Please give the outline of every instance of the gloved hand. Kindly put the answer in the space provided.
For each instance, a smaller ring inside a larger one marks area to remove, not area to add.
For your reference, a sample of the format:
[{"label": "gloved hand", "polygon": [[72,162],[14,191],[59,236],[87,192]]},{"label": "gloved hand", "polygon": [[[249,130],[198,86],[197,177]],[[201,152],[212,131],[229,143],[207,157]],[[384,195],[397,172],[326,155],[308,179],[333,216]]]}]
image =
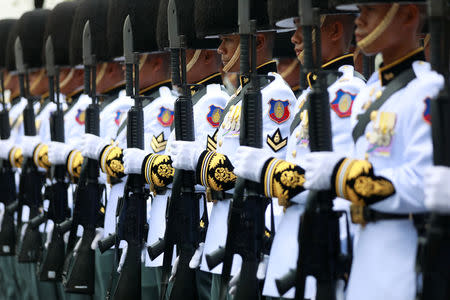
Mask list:
[{"label": "gloved hand", "polygon": [[425,204],[428,209],[434,212],[437,212],[445,214],[450,214],[450,187],[449,183],[450,169],[449,167],[439,166],[432,166],[425,170],[424,178],[424,182]]},{"label": "gloved hand", "polygon": [[9,157],[9,153],[14,146],[14,143],[12,139],[7,139],[5,140],[0,140],[0,159],[8,159]]},{"label": "gloved hand", "polygon": [[123,150],[123,154],[124,172],[126,174],[141,174],[142,165],[145,158],[149,153],[143,150],[136,148],[129,148]]},{"label": "gloved hand", "polygon": [[173,163],[174,168],[186,170],[195,171],[200,156],[204,149],[195,142],[181,141],[174,141],[171,146],[169,155],[171,156]]},{"label": "gloved hand", "polygon": [[[128,246],[128,244],[125,240],[121,240],[119,245],[120,246],[118,247],[122,249],[122,253],[120,258],[119,263],[117,270],[118,273],[120,273],[126,258]],[[92,248],[92,245],[91,246]]]},{"label": "gloved hand", "polygon": [[264,254],[262,261],[260,262],[258,266],[257,273],[256,275],[258,280],[264,280],[266,276],[267,269],[269,260],[269,255]]},{"label": "gloved hand", "polygon": [[339,161],[343,158],[343,155],[332,152],[327,152],[313,152],[309,153],[304,156],[304,162],[302,166],[305,171],[305,179],[304,188],[312,190],[326,190],[331,188],[331,178],[334,168]]},{"label": "gloved hand", "polygon": [[83,139],[81,150],[82,152],[82,156],[85,157],[93,159],[98,160],[102,150],[109,144],[106,140],[102,139],[102,138],[92,134],[84,134]]},{"label": "gloved hand", "polygon": [[47,221],[47,226],[46,230],[47,232],[46,237],[45,248],[49,248],[48,247],[51,241],[53,233],[54,227],[54,222],[50,220]]},{"label": "gloved hand", "polygon": [[40,141],[40,137],[38,136],[23,136],[22,139],[22,143],[21,148],[22,146],[22,152],[24,157],[32,157],[33,155],[33,153],[36,147],[39,143]]},{"label": "gloved hand", "polygon": [[175,279],[176,274],[179,261],[179,256],[177,256],[175,260],[171,270],[171,274],[169,278],[169,282],[173,282]]},{"label": "gloved hand", "polygon": [[195,252],[189,263],[189,267],[192,269],[196,269],[200,264],[204,248],[205,243],[203,242],[201,242]]},{"label": "gloved hand", "polygon": [[4,203],[0,202],[0,230],[1,232],[2,224],[5,212],[5,207]]},{"label": "gloved hand", "polygon": [[49,146],[48,155],[49,162],[53,165],[58,165],[65,164],[69,155],[72,150],[74,150],[73,147],[64,143],[58,142],[50,142]]},{"label": "gloved hand", "polygon": [[96,228],[96,234],[91,244],[91,248],[92,250],[96,250],[98,247],[98,243],[102,238],[103,240],[104,233],[104,229],[99,227],[100,228]]},{"label": "gloved hand", "polygon": [[240,277],[240,274],[241,270],[239,270],[231,279],[229,283],[229,294],[233,296],[235,296],[237,289],[237,285],[239,281]]},{"label": "gloved hand", "polygon": [[260,182],[261,178],[261,173],[264,165],[266,161],[272,157],[271,153],[264,149],[256,148],[245,146],[238,146],[235,157],[236,158],[233,164],[234,168],[234,172],[237,176],[256,182]]}]

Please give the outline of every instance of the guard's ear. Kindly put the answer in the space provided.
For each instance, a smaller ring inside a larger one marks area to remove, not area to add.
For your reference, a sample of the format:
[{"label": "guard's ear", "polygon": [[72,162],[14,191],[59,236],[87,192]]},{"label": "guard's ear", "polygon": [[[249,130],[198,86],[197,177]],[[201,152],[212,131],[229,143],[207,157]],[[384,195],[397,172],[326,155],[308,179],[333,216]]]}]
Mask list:
[{"label": "guard's ear", "polygon": [[256,37],[256,47],[257,51],[259,51],[264,48],[267,42],[266,36],[263,34],[257,34]]}]

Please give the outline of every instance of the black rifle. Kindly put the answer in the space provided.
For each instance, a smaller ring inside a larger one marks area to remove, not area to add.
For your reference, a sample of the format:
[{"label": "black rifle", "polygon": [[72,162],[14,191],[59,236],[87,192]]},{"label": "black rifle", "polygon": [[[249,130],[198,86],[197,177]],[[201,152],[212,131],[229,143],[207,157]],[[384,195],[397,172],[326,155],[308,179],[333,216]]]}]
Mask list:
[{"label": "black rifle", "polygon": [[[450,2],[447,0],[428,0],[429,23],[431,36],[431,62],[433,69],[443,75],[445,79],[445,85],[439,94],[436,99],[431,100],[433,151],[434,164],[437,165],[450,167],[450,118],[447,113],[450,109],[450,53],[450,33],[449,29],[450,23]],[[423,252],[418,261],[422,263],[423,287],[422,295],[418,295],[424,300],[441,300],[450,298],[450,258],[448,254],[450,250],[450,216],[434,212],[431,216],[428,226],[423,247]]]},{"label": "black rifle", "polygon": [[[231,272],[234,254],[239,254],[242,258],[242,264],[236,292],[234,299],[258,299],[260,295],[259,283],[256,276],[258,265],[263,253],[265,219],[264,221],[266,203],[265,199],[259,195],[257,183],[239,178],[236,183],[228,224],[228,232],[225,246],[218,249],[212,253],[206,255],[206,259],[210,269],[223,262],[220,292],[220,299],[225,299]],[[250,0],[239,1],[239,26],[241,54],[240,59],[240,67],[241,75],[249,78],[248,88],[244,94],[242,102],[242,108],[240,138],[240,145],[258,148],[262,148],[262,98],[260,90],[260,79],[257,74],[256,63],[257,59],[256,44],[256,20],[250,20]]]},{"label": "black rifle", "polygon": [[[313,276],[317,283],[317,292],[316,299],[321,300],[336,299],[336,284],[339,279],[344,279],[349,272],[351,261],[350,255],[346,256],[341,253],[339,218],[343,213],[333,210],[333,197],[331,191],[310,191],[306,204],[305,211],[301,217],[298,237],[299,247],[299,255],[296,270],[292,270],[282,278],[275,280],[281,296],[295,285],[296,291],[295,299],[304,299],[306,276]],[[311,151],[332,151],[332,142],[330,116],[329,97],[327,90],[327,73],[320,69],[321,63],[321,46],[319,14],[319,8],[312,7],[311,0],[299,0],[299,14],[303,33],[305,60],[303,67],[306,72],[312,72],[317,75],[317,79],[308,96],[310,104],[309,117],[309,125],[310,147]],[[313,44],[313,32],[315,32],[315,48]]]},{"label": "black rifle", "polygon": [[[95,230],[100,220],[100,216],[101,198],[102,190],[98,182],[99,170],[98,160],[85,158],[75,194],[75,206],[68,246],[71,251],[66,258],[66,264],[63,273],[63,284],[66,292],[73,293],[90,294],[94,294],[95,286],[95,252],[91,247],[92,242],[96,234]],[[92,104],[87,107],[86,112],[85,132],[99,136],[99,113],[100,109],[97,101],[96,88],[96,71],[95,56],[92,51],[92,38],[89,20],[87,21],[83,31],[83,61],[85,68],[85,93],[89,94],[92,100]],[[83,226],[83,234],[76,246],[73,246],[77,238],[76,235],[78,225]]]},{"label": "black rifle", "polygon": [[[20,177],[19,190],[18,222],[21,226],[25,225],[21,223],[23,205],[27,205],[30,209],[29,221],[27,224],[27,228],[23,237],[19,242],[18,262],[22,263],[37,262],[41,255],[42,249],[42,237],[38,227],[40,227],[34,223],[30,221],[40,214],[40,209],[42,206],[42,197],[41,190],[44,182],[44,178],[38,171],[37,167],[34,163],[32,158],[25,158],[22,167],[22,172]],[[35,117],[33,105],[33,98],[29,93],[29,85],[28,74],[23,57],[23,47],[19,36],[15,41],[15,56],[16,68],[18,72],[21,97],[25,97],[28,101],[27,105],[23,112],[24,130],[26,136],[36,136],[36,130]]]},{"label": "black rifle", "polygon": [[[141,299],[141,255],[144,242],[146,218],[146,202],[144,188],[144,182],[142,176],[135,174],[130,174],[127,179],[123,198],[121,199],[122,203],[117,232],[118,240],[125,240],[128,245],[125,260],[112,296],[113,299]],[[142,104],[142,100],[139,96],[139,62],[138,55],[133,52],[133,36],[131,20],[128,15],[124,23],[123,32],[124,53],[126,68],[126,90],[127,96],[134,97],[135,105],[128,111],[127,126],[127,147],[134,148],[144,149],[144,120]],[[133,67],[134,69],[134,92],[133,89]]]},{"label": "black rifle", "polygon": [[[52,184],[47,187],[50,202],[48,212],[43,214],[44,219],[52,220],[54,224],[51,241],[48,246],[44,251],[42,258],[38,264],[38,272],[39,280],[44,281],[62,281],[62,272],[65,255],[65,244],[59,224],[66,220],[70,213],[68,207],[68,185],[65,179],[65,164],[61,165],[51,166],[50,173]],[[50,35],[47,39],[45,48],[46,66],[49,85],[49,97],[51,101],[56,103],[56,111],[52,113],[50,118],[51,140],[58,142],[64,142],[64,117],[59,97],[59,71],[55,65],[54,60],[54,50],[52,38]]]},{"label": "black rifle", "polygon": [[[194,171],[175,170],[172,192],[166,213],[166,229],[164,238],[147,248],[151,259],[157,258],[164,251],[163,266],[162,291],[160,299],[165,299],[169,276],[171,272],[171,263],[173,255],[174,245],[177,245],[179,260],[175,281],[170,295],[170,299],[193,299],[197,298],[195,270],[189,267],[189,262],[198,246],[200,239],[199,220],[199,194],[195,193]],[[169,0],[167,9],[168,17],[168,33],[171,55],[171,65],[172,85],[178,89],[180,95],[175,102],[174,122],[176,139],[184,141],[195,141],[193,111],[190,91],[186,81],[185,36],[179,34],[177,8],[174,0]]]},{"label": "black rifle", "polygon": [[[14,218],[14,212],[19,204],[16,200],[16,189],[15,176],[10,160],[6,159],[4,160],[0,160],[0,194],[3,195],[1,201],[5,207],[5,211],[1,225],[0,236],[0,256],[14,256],[15,254],[16,236]],[[1,70],[0,76],[1,92],[3,109],[0,113],[0,131],[1,139],[5,140],[10,138],[11,129],[9,121],[9,113],[6,105],[6,101],[4,91],[4,85],[3,70]]]}]

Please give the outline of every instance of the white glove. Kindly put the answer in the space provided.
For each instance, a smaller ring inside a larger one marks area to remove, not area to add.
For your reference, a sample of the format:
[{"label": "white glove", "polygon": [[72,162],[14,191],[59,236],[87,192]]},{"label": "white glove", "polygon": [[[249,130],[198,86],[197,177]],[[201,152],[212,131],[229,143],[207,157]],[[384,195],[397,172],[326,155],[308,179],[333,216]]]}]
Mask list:
[{"label": "white glove", "polygon": [[268,265],[269,259],[269,255],[264,254],[262,261],[259,263],[256,276],[258,280],[264,280],[266,276],[266,273]]},{"label": "white glove", "polygon": [[425,204],[428,209],[432,211],[441,213],[446,214],[450,214],[450,176],[450,168],[442,166],[432,166],[425,170],[424,182]]},{"label": "white glove", "polygon": [[261,173],[264,165],[266,161],[272,157],[272,154],[268,151],[264,149],[255,148],[246,146],[238,146],[235,157],[236,158],[233,164],[234,168],[234,172],[237,176],[256,182],[260,182],[261,178]]},{"label": "white glove", "polygon": [[53,232],[54,228],[54,222],[50,220],[49,219],[47,223],[47,227],[46,231],[47,231],[46,237],[45,248],[48,249],[48,245],[49,246],[52,239]]},{"label": "white glove", "polygon": [[[128,246],[128,244],[125,240],[121,240],[119,245],[120,246],[118,247],[122,249],[122,253],[120,258],[119,263],[117,270],[118,273],[120,273],[126,258]],[[91,246],[92,248],[92,245]]]},{"label": "white glove", "polygon": [[91,244],[91,248],[92,250],[96,250],[98,247],[98,242],[103,238],[104,234],[104,229],[102,228],[96,228],[96,234]]},{"label": "white glove", "polygon": [[302,166],[305,171],[305,179],[304,188],[312,190],[327,190],[331,188],[331,178],[334,168],[339,161],[343,158],[343,156],[334,152],[312,152],[304,155],[304,162]]},{"label": "white glove", "polygon": [[14,146],[14,141],[13,143],[12,139],[7,139],[5,140],[0,140],[0,159],[7,159],[9,158],[9,154],[11,150]]},{"label": "white glove", "polygon": [[73,147],[64,143],[58,142],[50,142],[48,152],[48,156],[49,162],[53,165],[58,165],[65,164],[69,155],[72,150],[74,150]]},{"label": "white glove", "polygon": [[204,150],[199,144],[195,142],[179,141],[175,141],[171,144],[170,153],[173,163],[173,167],[179,169],[194,171],[196,170],[198,160],[201,154]]},{"label": "white glove", "polygon": [[123,154],[124,172],[126,174],[141,174],[142,164],[145,158],[149,153],[143,150],[136,148],[129,148],[123,150]]},{"label": "white glove", "polygon": [[240,271],[242,270],[239,270],[231,279],[229,283],[229,293],[230,295],[235,296],[235,294],[237,290],[237,285],[239,281],[240,275]]},{"label": "white glove", "polygon": [[32,157],[33,155],[33,153],[36,147],[39,143],[40,141],[40,137],[38,136],[23,136],[22,139],[22,148],[23,156],[26,157]]},{"label": "white glove", "polygon": [[171,274],[169,280],[169,282],[173,282],[175,279],[176,274],[178,265],[179,263],[179,256],[177,256],[175,260],[171,270]]},{"label": "white glove", "polygon": [[109,144],[107,141],[102,138],[92,134],[84,134],[83,138],[82,147],[81,145],[82,156],[85,157],[93,159],[98,160],[102,150]]},{"label": "white glove", "polygon": [[205,243],[203,242],[201,242],[195,252],[189,263],[189,267],[192,269],[196,269],[200,264],[204,248]]},{"label": "white glove", "polygon": [[1,232],[2,224],[5,212],[5,207],[4,203],[1,203],[0,201],[0,230]]}]

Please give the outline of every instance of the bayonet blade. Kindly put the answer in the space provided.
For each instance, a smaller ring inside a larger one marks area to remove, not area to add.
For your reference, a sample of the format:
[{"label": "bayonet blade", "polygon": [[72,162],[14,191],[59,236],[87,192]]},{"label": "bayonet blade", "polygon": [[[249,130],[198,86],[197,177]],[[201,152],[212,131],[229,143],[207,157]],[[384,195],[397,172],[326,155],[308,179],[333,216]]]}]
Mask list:
[{"label": "bayonet blade", "polygon": [[177,48],[181,48],[181,45],[179,35],[178,25],[177,10],[175,0],[169,0],[168,7],[167,6],[168,28],[168,32],[169,46],[174,49]]},{"label": "bayonet blade", "polygon": [[25,74],[25,69],[26,71],[23,55],[23,51],[22,44],[20,38],[21,37],[17,37],[15,41],[14,47],[14,51],[16,68],[19,74]]},{"label": "bayonet blade", "polygon": [[92,51],[92,39],[89,20],[88,20],[85,25],[84,27],[82,39],[82,44],[83,52],[82,50],[83,56],[83,64],[86,66],[92,66],[94,65],[94,61]]},{"label": "bayonet blade", "polygon": [[133,64],[134,62],[134,57],[133,53],[134,49],[133,44],[133,35],[132,26],[129,14],[125,20],[123,28],[123,45],[125,61],[126,64]]},{"label": "bayonet blade", "polygon": [[45,46],[45,54],[46,66],[47,74],[50,78],[50,76],[55,76],[56,73],[54,55],[54,49],[53,45],[52,36],[48,36]]},{"label": "bayonet blade", "polygon": [[238,3],[238,17],[239,33],[242,34],[249,34],[251,33],[250,24],[250,0],[239,0]]}]

